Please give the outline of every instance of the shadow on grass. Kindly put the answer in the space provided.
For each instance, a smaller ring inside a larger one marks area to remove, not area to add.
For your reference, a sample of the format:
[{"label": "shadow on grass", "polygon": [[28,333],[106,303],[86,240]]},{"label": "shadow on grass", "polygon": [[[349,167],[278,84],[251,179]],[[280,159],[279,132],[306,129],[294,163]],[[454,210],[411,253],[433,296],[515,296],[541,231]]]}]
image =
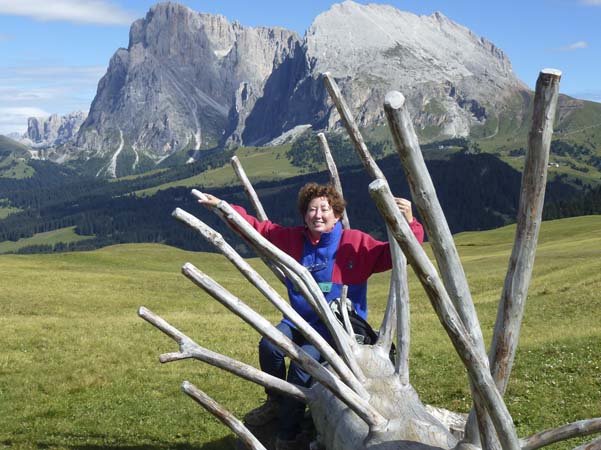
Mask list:
[{"label": "shadow on grass", "polygon": [[194,445],[183,443],[163,443],[139,445],[120,445],[116,444],[112,445],[79,445],[69,446],[70,449],[75,450],[232,450],[237,448],[237,439],[232,436],[227,436],[218,440],[201,445]]},{"label": "shadow on grass", "polygon": [[[237,440],[234,436],[227,436],[218,440],[201,445],[194,445],[183,443],[160,443],[133,445],[107,444],[97,445],[99,444],[88,444],[64,446],[66,448],[73,450],[231,450],[239,448]],[[32,448],[43,449],[55,448],[57,444],[45,442],[38,442],[30,447]],[[0,441],[0,448],[5,446],[8,448],[12,447],[14,443],[9,440],[7,441]]]}]

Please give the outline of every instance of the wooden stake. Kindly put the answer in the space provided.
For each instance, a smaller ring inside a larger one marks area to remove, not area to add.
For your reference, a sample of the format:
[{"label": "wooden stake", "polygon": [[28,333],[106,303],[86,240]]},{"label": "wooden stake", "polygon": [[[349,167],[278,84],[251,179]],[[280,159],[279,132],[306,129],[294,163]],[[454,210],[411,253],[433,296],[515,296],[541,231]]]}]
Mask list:
[{"label": "wooden stake", "polygon": [[523,174],[514,244],[498,310],[490,353],[491,369],[499,390],[504,393],[509,379],[518,342],[522,319],[533,267],[543,208],[549,153],[559,89],[561,72],[553,69],[546,69],[540,72],[536,85],[532,123],[528,143],[528,150]]},{"label": "wooden stake", "polygon": [[[386,95],[384,105],[385,114],[411,191],[414,203],[421,216],[425,228],[446,289],[470,335],[477,346],[476,350],[482,356],[487,356],[482,333],[465,274],[447,222],[437,197],[435,189],[428,171],[402,94],[393,90]],[[480,420],[483,448],[490,450],[498,449],[498,442],[495,437],[490,424],[486,425],[486,418],[477,393],[472,386],[472,392],[475,406],[478,412],[477,416]],[[466,432],[468,441],[476,445],[480,443],[475,422]]]},{"label": "wooden stake", "polygon": [[[584,436],[596,433],[601,432],[601,417],[592,419],[578,421],[552,429],[545,430],[525,438],[519,439],[523,450],[534,450],[562,441],[577,437]],[[588,449],[590,447],[584,446]]]},{"label": "wooden stake", "polygon": [[230,161],[232,166],[248,197],[256,212],[257,217],[260,221],[264,221],[268,219],[268,217],[258,197],[239,160],[237,156],[233,156]]},{"label": "wooden stake", "polygon": [[519,444],[513,422],[500,394],[495,385],[489,370],[487,358],[477,351],[477,346],[467,331],[435,269],[425,252],[414,236],[406,221],[396,206],[389,191],[388,185],[380,180],[376,180],[370,184],[369,190],[380,212],[403,251],[425,290],[442,324],[450,338],[470,377],[472,383],[482,397],[486,409],[491,417],[504,450],[520,450]]}]

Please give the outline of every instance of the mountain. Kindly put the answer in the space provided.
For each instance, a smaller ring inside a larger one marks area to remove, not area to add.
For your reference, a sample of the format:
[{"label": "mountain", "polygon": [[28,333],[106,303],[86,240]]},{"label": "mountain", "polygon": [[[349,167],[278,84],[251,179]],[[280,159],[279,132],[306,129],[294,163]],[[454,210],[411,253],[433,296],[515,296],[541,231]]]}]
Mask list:
[{"label": "mountain", "polygon": [[28,128],[26,134],[20,141],[24,144],[35,149],[44,149],[59,146],[73,141],[81,125],[84,121],[87,115],[85,112],[79,111],[62,116],[54,114],[48,117],[30,117],[28,120]]},{"label": "mountain", "polygon": [[197,151],[217,146],[226,134],[230,136],[236,133],[236,123],[244,120],[244,110],[252,107],[257,99],[262,97],[265,80],[300,47],[300,40],[296,33],[280,28],[252,28],[229,22],[225,17],[195,12],[185,6],[173,3],[162,3],[152,7],[144,19],[137,20],[131,27],[128,49],[119,49],[111,59],[107,73],[101,80],[87,119],[82,126],[75,144],[78,149],[92,156],[104,153],[113,158],[115,163],[106,167],[104,173],[115,177],[115,164],[120,152],[131,151],[136,162],[143,157],[159,162],[181,149]]},{"label": "mountain", "polygon": [[[334,75],[360,127],[369,128],[384,124],[382,101],[390,89],[403,91],[418,133],[425,140],[461,137],[491,138],[505,134],[526,136],[533,93],[517,78],[506,55],[491,42],[438,13],[420,16],[380,4],[363,5],[347,0],[317,16],[303,38],[283,28],[247,27],[221,16],[200,13],[180,4],[168,2],[154,5],[144,17],[131,24],[128,49],[119,48],[111,59],[107,72],[100,81],[89,113],[74,138],[55,148],[48,158],[57,161],[77,161],[91,175],[114,177],[142,172],[160,164],[175,165],[201,158],[209,151],[218,151],[227,147],[264,145],[307,128],[331,130],[340,126],[338,115],[323,85],[321,74],[327,71]],[[585,107],[583,102],[563,96],[559,103],[559,120],[566,120]]]},{"label": "mountain", "polygon": [[196,151],[224,145],[262,145],[297,126],[309,124],[318,129],[335,127],[337,119],[320,78],[321,72],[330,71],[338,80],[362,126],[383,122],[382,98],[393,87],[406,93],[419,127],[438,127],[443,135],[466,136],[472,125],[486,121],[491,113],[506,104],[508,98],[527,94],[527,88],[514,76],[508,58],[494,45],[438,13],[431,16],[418,16],[384,5],[361,5],[347,0],[318,16],[302,40],[296,33],[280,28],[246,27],[221,16],[199,13],[176,3],[160,3],[152,7],[146,16],[132,24],[128,49],[119,49],[112,58],[105,76],[100,80],[96,97],[73,145],[57,151],[56,157],[104,158],[105,163],[97,173],[112,176],[117,175],[119,162],[125,160],[128,152],[132,172],[142,159],[159,162],[181,150]]}]

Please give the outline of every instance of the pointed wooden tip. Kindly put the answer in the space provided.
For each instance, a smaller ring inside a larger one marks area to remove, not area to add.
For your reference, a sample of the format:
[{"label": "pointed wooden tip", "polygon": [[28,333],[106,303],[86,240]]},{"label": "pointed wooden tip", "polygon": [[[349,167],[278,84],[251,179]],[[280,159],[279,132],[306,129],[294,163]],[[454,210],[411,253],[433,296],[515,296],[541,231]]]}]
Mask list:
[{"label": "pointed wooden tip", "polygon": [[397,91],[391,91],[386,94],[384,102],[384,106],[393,109],[399,109],[403,107],[405,102],[405,98],[403,94]]},{"label": "pointed wooden tip", "polygon": [[559,78],[563,75],[562,74],[561,70],[550,68],[544,68],[546,69],[542,69],[540,73],[542,74],[554,76]]},{"label": "pointed wooden tip", "polygon": [[192,263],[188,262],[187,262],[182,266],[182,270],[181,268],[182,273],[187,274],[191,272],[191,271],[195,269],[195,267]]},{"label": "pointed wooden tip", "polygon": [[380,179],[376,179],[370,183],[368,187],[369,189],[369,191],[378,191],[383,188],[386,184],[384,180]]},{"label": "pointed wooden tip", "polygon": [[191,194],[195,197],[200,200],[205,200],[206,198],[205,194],[204,194],[196,189],[192,189],[191,192]]}]

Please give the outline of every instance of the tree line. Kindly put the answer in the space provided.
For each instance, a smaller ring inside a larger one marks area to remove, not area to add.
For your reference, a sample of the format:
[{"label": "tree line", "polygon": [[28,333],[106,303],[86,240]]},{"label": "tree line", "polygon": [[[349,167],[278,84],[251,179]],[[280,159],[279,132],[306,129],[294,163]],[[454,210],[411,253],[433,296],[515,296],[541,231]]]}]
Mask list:
[{"label": "tree line", "polygon": [[[39,252],[87,250],[114,244],[132,242],[151,242],[162,243],[189,250],[210,251],[211,247],[195,234],[171,218],[171,212],[177,207],[188,210],[235,241],[243,254],[248,254],[243,243],[221,225],[215,216],[197,205],[187,188],[180,187],[159,191],[154,196],[140,197],[131,194],[132,185],[139,189],[161,174],[137,179],[111,182],[104,180],[78,178],[72,174],[59,174],[56,167],[51,169],[36,166],[36,176],[29,180],[13,180],[12,188],[3,194],[12,204],[26,210],[0,221],[0,241],[15,240],[46,231],[73,226],[78,234],[94,237],[79,242],[24,248],[20,252]],[[467,154],[457,153],[447,161],[431,160],[427,164],[452,233],[495,228],[515,221],[519,195],[520,173],[491,154]],[[344,193],[349,200],[348,211],[352,226],[366,231],[378,239],[386,239],[384,225],[368,193],[369,178],[360,166],[345,166],[340,170]],[[278,181],[258,183],[255,187],[270,218],[284,225],[301,224],[301,219],[296,209],[296,198],[299,187],[308,181],[327,182],[327,173],[320,172]],[[545,219],[601,213],[600,188],[579,190],[559,180],[548,183],[545,211]],[[379,161],[395,195],[411,198],[397,155],[391,155]],[[242,187],[234,186],[210,191],[230,202],[249,207]],[[204,168],[186,168],[186,170],[203,170],[221,160],[204,161]],[[232,154],[225,154],[222,159],[227,162]]]}]

